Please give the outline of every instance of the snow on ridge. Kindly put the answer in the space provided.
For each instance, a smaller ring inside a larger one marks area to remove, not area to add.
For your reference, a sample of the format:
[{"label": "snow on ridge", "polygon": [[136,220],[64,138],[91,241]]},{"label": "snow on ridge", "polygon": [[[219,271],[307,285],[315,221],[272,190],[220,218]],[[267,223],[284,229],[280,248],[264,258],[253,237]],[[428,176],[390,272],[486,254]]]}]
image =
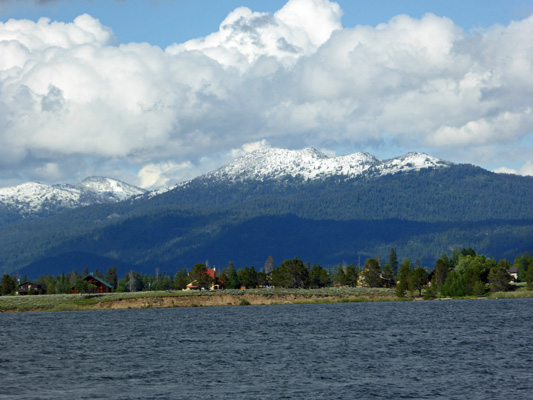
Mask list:
[{"label": "snow on ridge", "polygon": [[411,152],[406,154],[406,155],[383,161],[381,165],[376,169],[380,170],[382,175],[391,174],[395,174],[401,172],[412,171],[416,171],[427,168],[437,168],[450,166],[451,163],[423,153],[415,152]]},{"label": "snow on ridge", "polygon": [[118,202],[139,195],[146,193],[146,191],[120,181],[109,178],[95,177],[91,177],[86,179],[77,185],[63,184],[49,185],[33,182],[26,183],[12,187],[0,188],[0,206],[9,207],[17,210],[22,214],[30,214],[38,212],[64,208],[72,208],[96,204]]},{"label": "snow on ridge", "polygon": [[88,177],[79,184],[77,186],[95,193],[109,193],[120,200],[124,200],[134,196],[145,194],[147,191],[115,179],[104,177]]},{"label": "snow on ridge", "polygon": [[403,156],[383,161],[368,153],[362,152],[334,157],[330,157],[313,148],[308,148],[301,150],[288,150],[276,148],[266,148],[249,153],[237,159],[231,163],[215,171],[206,174],[202,178],[207,179],[236,181],[278,179],[289,177],[300,178],[306,181],[326,178],[333,176],[341,176],[352,178],[368,173],[383,175],[394,174],[399,172],[412,171],[428,168],[436,168],[448,166],[450,163],[422,153],[411,152]]}]

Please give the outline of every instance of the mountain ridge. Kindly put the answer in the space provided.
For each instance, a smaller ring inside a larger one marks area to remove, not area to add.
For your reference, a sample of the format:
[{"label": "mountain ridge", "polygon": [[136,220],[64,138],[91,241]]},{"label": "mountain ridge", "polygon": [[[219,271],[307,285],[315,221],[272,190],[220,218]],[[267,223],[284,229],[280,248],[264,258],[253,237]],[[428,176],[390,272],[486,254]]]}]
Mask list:
[{"label": "mountain ridge", "polygon": [[[289,164],[294,175],[276,173],[276,163],[271,164],[260,156],[276,150],[264,151],[240,160],[229,169],[235,179],[220,179],[208,173],[153,197],[153,192],[124,201],[70,209],[42,218],[24,220],[0,227],[0,269],[8,272],[20,270],[34,276],[53,269],[68,271],[85,267],[104,269],[116,264],[122,275],[129,268],[139,271],[152,271],[156,267],[165,272],[207,260],[220,268],[232,260],[237,267],[254,265],[259,268],[268,256],[274,256],[277,262],[294,257],[328,266],[336,265],[340,262],[356,262],[359,257],[386,257],[392,246],[402,258],[418,259],[427,266],[442,254],[455,248],[470,247],[490,257],[510,257],[529,249],[533,239],[533,178],[494,173],[469,164],[453,164],[418,152],[383,161],[364,153],[332,159],[313,149],[290,153],[279,152],[278,165]],[[249,159],[256,168],[251,180],[240,174]],[[324,170],[333,174],[319,173],[309,166],[318,161],[331,163]],[[351,179],[342,165],[347,165],[357,172]],[[312,171],[314,179],[306,179],[301,171]]]},{"label": "mountain ridge", "polygon": [[34,182],[29,182],[19,185],[0,189],[0,206],[13,212],[17,212],[23,217],[53,213],[63,209],[80,207],[92,205],[118,202],[147,193],[147,191],[113,178],[92,176],[85,179],[76,185],[66,184],[57,184],[51,185]]},{"label": "mountain ridge", "polygon": [[256,180],[282,179],[288,177],[299,178],[305,181],[328,178],[334,176],[341,176],[351,179],[365,175],[380,176],[402,172],[415,171],[426,168],[436,168],[447,167],[453,163],[423,153],[411,152],[405,155],[385,160],[381,160],[371,154],[363,152],[331,157],[313,148],[307,148],[300,150],[289,150],[277,148],[266,148],[245,154],[232,162],[216,170],[203,175],[197,178],[204,179],[237,181]]}]

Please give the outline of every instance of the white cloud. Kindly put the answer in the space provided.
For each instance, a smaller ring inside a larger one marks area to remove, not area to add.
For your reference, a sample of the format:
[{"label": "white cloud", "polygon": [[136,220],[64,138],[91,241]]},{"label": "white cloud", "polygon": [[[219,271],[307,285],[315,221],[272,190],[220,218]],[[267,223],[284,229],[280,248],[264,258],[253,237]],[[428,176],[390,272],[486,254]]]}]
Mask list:
[{"label": "white cloud", "polygon": [[217,61],[227,68],[236,68],[243,72],[262,57],[273,57],[283,66],[293,65],[301,56],[311,54],[328,39],[334,31],[342,28],[340,20],[342,12],[337,3],[332,3],[326,0],[291,0],[280,10],[274,14],[254,12],[247,7],[240,7],[230,13],[220,26],[220,30],[206,37],[171,46],[166,51],[171,54],[177,54],[188,51],[200,51]]},{"label": "white cloud", "polygon": [[248,153],[250,153],[254,151],[266,148],[269,148],[270,146],[266,140],[262,138],[262,140],[250,143],[246,143],[241,146],[240,148],[236,149],[232,149],[229,154],[229,156],[233,159],[240,157]]},{"label": "white cloud", "polygon": [[525,176],[533,176],[533,163],[530,161],[526,161],[519,169],[515,169],[506,167],[501,167],[494,170],[493,172],[500,173],[509,174],[513,174]]},{"label": "white cloud", "polygon": [[180,179],[181,176],[187,176],[190,171],[193,167],[192,163],[188,162],[180,163],[175,163],[170,161],[156,164],[152,163],[146,165],[139,170],[138,175],[140,179],[140,187],[148,189],[152,189],[169,185],[170,182],[175,183],[176,179],[179,181],[186,179]]},{"label": "white cloud", "polygon": [[[429,14],[418,20],[402,14],[376,27],[365,26],[343,29],[341,23],[342,11],[336,3],[325,0],[291,0],[275,14],[255,12],[247,8],[236,8],[221,24],[218,33],[162,49],[145,43],[118,44],[111,30],[87,14],[68,22],[14,20],[0,23],[0,166],[11,183],[15,174],[32,179],[47,175],[51,181],[58,176],[45,165],[57,165],[57,171],[72,171],[66,178],[73,180],[82,172],[111,171],[123,179],[134,177],[144,188],[164,185],[199,174],[249,150],[263,146],[299,148],[310,146],[325,149],[373,150],[389,144],[408,150],[422,149],[435,155],[454,154],[476,164],[499,159],[533,134],[533,17],[468,36],[450,20]],[[72,172],[73,159],[84,159],[83,169]]]}]

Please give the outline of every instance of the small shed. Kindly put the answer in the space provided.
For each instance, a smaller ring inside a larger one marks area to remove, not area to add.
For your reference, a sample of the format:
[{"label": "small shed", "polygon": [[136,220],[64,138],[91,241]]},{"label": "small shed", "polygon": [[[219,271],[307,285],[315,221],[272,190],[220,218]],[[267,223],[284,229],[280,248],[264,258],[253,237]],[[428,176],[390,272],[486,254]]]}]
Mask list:
[{"label": "small shed", "polygon": [[45,294],[45,291],[43,287],[39,284],[29,281],[27,281],[20,284],[19,284],[17,293],[18,295],[39,294]]}]

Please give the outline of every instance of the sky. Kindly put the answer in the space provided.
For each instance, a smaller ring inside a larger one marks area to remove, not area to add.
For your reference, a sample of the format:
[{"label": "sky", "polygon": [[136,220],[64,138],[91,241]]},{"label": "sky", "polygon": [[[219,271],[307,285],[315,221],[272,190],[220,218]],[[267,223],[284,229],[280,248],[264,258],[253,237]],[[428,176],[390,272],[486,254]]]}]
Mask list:
[{"label": "sky", "polygon": [[533,175],[533,0],[484,1],[398,0],[357,1],[297,0],[0,0],[0,188],[34,180],[43,183],[76,183],[88,176],[109,176],[150,190],[169,186],[217,168],[246,153],[266,146],[293,149],[313,147],[332,156],[365,151],[385,160],[415,150],[458,163],[471,163],[496,172]]}]

